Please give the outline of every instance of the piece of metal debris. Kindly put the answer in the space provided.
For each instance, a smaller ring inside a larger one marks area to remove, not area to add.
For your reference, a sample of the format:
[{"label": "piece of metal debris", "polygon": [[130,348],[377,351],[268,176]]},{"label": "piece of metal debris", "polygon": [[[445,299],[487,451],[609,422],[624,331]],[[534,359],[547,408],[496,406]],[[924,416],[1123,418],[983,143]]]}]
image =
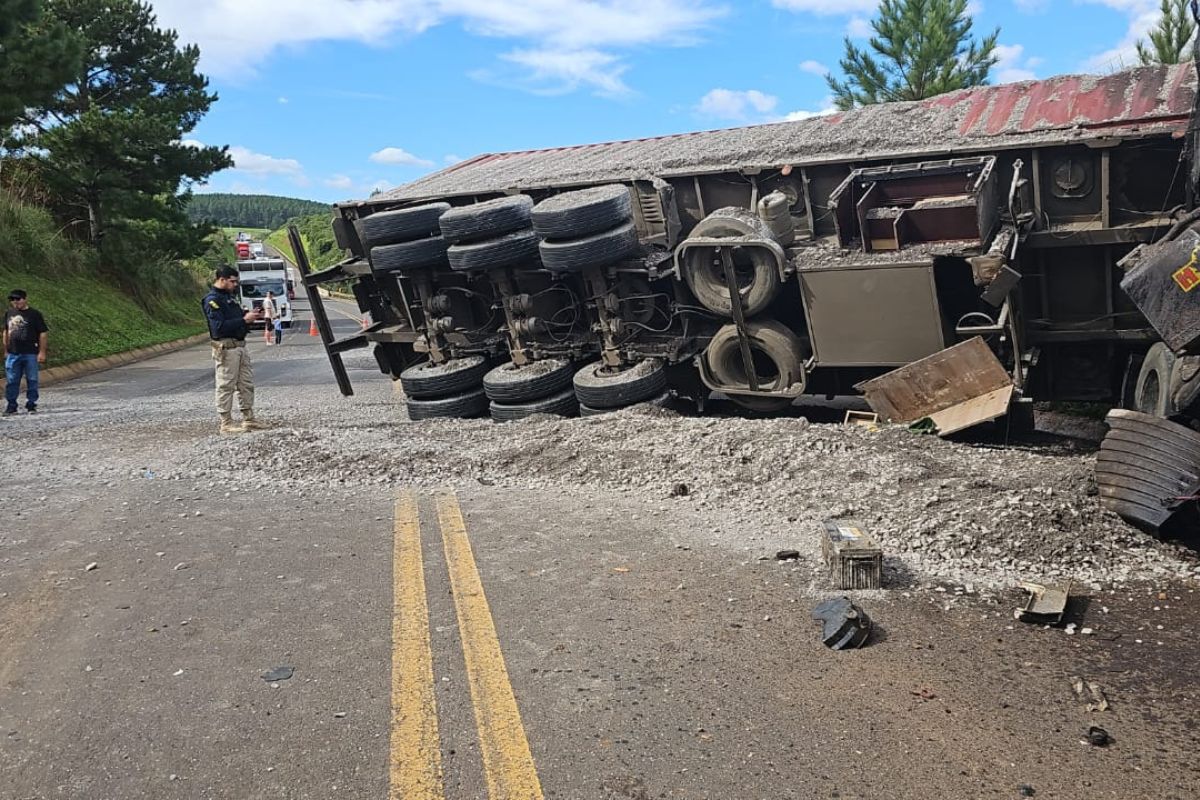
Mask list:
[{"label": "piece of metal debris", "polygon": [[690,487],[685,483],[680,482],[673,485],[669,495],[672,497],[687,497],[690,493]]},{"label": "piece of metal debris", "polygon": [[878,413],[847,409],[844,417],[843,424],[848,425],[852,424],[862,426],[873,429],[878,427],[879,419]]},{"label": "piece of metal debris", "polygon": [[1053,625],[1062,621],[1073,583],[1069,581],[1064,584],[1042,584],[1030,582],[1023,582],[1018,585],[1029,594],[1025,607],[1014,610],[1014,618],[1024,622]]},{"label": "piece of metal debris", "polygon": [[798,550],[790,549],[786,549],[777,551],[774,558],[778,561],[792,561],[799,560],[800,554]]},{"label": "piece of metal debris", "polygon": [[835,650],[849,649],[861,647],[869,638],[871,630],[871,620],[861,608],[852,603],[848,597],[843,596],[823,601],[814,608],[812,614],[814,619],[822,622],[822,642],[828,647]]},{"label": "piece of metal debris", "polygon": [[263,673],[261,677],[264,681],[271,682],[287,680],[294,676],[294,667],[288,666],[279,666]]},{"label": "piece of metal debris", "polygon": [[822,542],[822,552],[835,587],[839,589],[880,589],[882,580],[882,550],[860,523],[850,520],[825,519],[823,523]]}]

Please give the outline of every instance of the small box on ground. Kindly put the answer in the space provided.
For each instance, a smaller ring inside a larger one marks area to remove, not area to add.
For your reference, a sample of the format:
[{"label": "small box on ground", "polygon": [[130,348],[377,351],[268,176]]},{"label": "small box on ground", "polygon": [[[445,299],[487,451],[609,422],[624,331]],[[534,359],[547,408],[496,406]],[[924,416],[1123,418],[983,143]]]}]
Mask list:
[{"label": "small box on ground", "polygon": [[882,582],[882,551],[878,544],[867,534],[865,528],[854,520],[823,520],[822,543],[822,552],[835,587],[841,589],[880,589]]}]

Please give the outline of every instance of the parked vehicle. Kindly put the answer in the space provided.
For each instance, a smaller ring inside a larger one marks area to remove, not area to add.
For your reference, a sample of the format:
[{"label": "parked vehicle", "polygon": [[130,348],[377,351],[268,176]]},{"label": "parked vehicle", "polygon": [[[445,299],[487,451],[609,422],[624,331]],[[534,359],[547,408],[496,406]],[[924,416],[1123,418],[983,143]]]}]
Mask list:
[{"label": "parked vehicle", "polygon": [[293,320],[293,308],[287,293],[287,265],[282,259],[261,258],[238,261],[240,295],[243,308],[248,311],[257,308],[261,308],[268,292],[272,292],[278,306],[280,317],[285,328],[291,328]]}]

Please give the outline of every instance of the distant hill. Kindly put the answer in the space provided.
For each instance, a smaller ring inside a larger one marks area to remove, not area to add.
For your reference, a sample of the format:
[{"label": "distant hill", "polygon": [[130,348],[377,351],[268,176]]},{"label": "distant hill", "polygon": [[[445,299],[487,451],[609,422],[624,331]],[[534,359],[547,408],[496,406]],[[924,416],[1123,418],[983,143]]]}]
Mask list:
[{"label": "distant hill", "polygon": [[187,209],[188,216],[194,222],[210,222],[222,227],[257,228],[272,230],[278,228],[291,218],[321,213],[326,214],[331,213],[331,205],[307,200],[277,196],[221,193],[193,194]]}]

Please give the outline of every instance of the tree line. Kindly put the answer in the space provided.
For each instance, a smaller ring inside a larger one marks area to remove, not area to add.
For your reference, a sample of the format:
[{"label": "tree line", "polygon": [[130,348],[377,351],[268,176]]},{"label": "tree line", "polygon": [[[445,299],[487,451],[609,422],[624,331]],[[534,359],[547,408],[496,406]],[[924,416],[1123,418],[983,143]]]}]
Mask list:
[{"label": "tree line", "polygon": [[292,218],[313,214],[322,214],[329,217],[330,205],[308,200],[270,195],[215,193],[192,194],[186,208],[187,217],[194,223],[209,222],[219,226],[276,229]]},{"label": "tree line", "polygon": [[99,251],[101,265],[118,267],[158,258],[188,258],[203,252],[210,226],[192,223],[186,213],[191,188],[232,163],[226,147],[195,145],[188,136],[218,98],[197,68],[200,52],[196,46],[181,46],[174,31],[160,27],[149,3],[133,0],[0,0],[0,186],[9,194],[50,209],[65,230]]}]

